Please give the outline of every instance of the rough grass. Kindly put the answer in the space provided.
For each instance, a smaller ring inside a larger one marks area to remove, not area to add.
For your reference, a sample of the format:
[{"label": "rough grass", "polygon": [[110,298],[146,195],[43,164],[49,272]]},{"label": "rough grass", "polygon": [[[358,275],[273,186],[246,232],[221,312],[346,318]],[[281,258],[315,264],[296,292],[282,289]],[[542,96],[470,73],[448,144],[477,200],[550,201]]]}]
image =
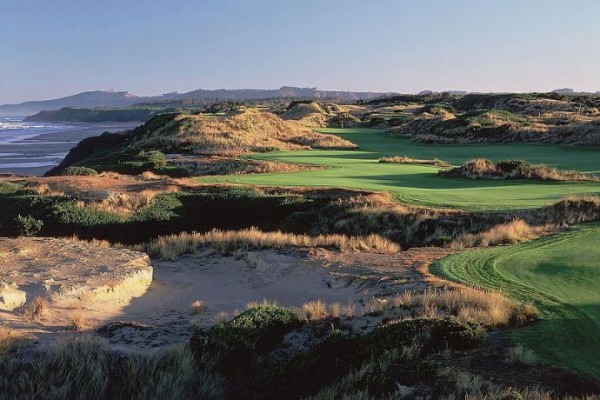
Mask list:
[{"label": "rough grass", "polygon": [[40,350],[35,354],[28,356],[29,362],[24,361],[19,354],[0,357],[0,392],[4,398],[105,400],[118,398],[123,399],[189,399],[193,398],[214,399],[223,399],[224,391],[222,379],[207,370],[211,367],[195,359],[187,345],[178,346],[148,353],[132,353],[119,355],[110,351],[104,341],[88,336],[77,335],[54,343],[46,350]]},{"label": "rough grass", "polygon": [[451,165],[446,162],[435,158],[433,159],[418,159],[410,157],[404,156],[394,156],[390,157],[383,157],[379,158],[379,163],[389,163],[408,164],[431,165],[439,167],[448,167]]},{"label": "rough grass", "polygon": [[500,293],[488,290],[483,290],[462,286],[453,286],[434,289],[429,289],[423,292],[407,291],[384,302],[383,308],[398,308],[410,310],[411,314],[426,318],[455,317],[464,322],[475,322],[489,328],[510,327],[520,326],[537,319],[537,311],[535,307],[517,302],[510,299]]},{"label": "rough grass", "polygon": [[525,161],[521,160],[509,160],[496,163],[486,159],[476,159],[468,162],[459,167],[443,171],[438,171],[440,176],[452,178],[481,179],[505,179],[552,181],[591,181],[598,182],[599,178],[595,176],[586,174],[571,170],[559,170],[555,168],[544,165],[532,165]]},{"label": "rough grass", "polygon": [[531,240],[537,238],[544,233],[549,231],[549,227],[541,226],[532,226],[520,219],[515,220],[504,224],[497,225],[488,230],[477,233],[466,233],[459,236],[449,244],[449,247],[454,248],[486,247],[491,246],[507,244],[514,244]]},{"label": "rough grass", "polygon": [[10,327],[4,324],[0,324],[0,357],[4,356],[8,353],[13,352],[19,349],[27,343],[28,339],[23,333],[16,329]]},{"label": "rough grass", "polygon": [[221,155],[234,155],[252,152],[261,152],[277,150],[289,150],[307,148],[329,148],[346,149],[357,148],[354,144],[337,136],[319,133],[313,131],[295,122],[288,122],[273,114],[260,111],[252,108],[231,112],[221,117],[202,115],[180,114],[169,116],[161,116],[149,121],[137,130],[135,146],[139,148],[154,149],[159,149],[166,152],[191,152],[196,154]]},{"label": "rough grass", "polygon": [[521,345],[517,345],[512,347],[508,349],[507,355],[506,362],[510,364],[535,365],[539,362],[539,360],[535,353],[530,349],[525,348]]},{"label": "rough grass", "polygon": [[227,253],[240,249],[244,250],[293,247],[325,247],[346,250],[375,251],[385,253],[395,253],[401,251],[400,246],[378,235],[373,234],[363,237],[350,236],[335,234],[314,236],[284,233],[279,231],[273,232],[264,232],[254,228],[235,231],[214,230],[206,233],[182,233],[174,235],[160,237],[147,245],[147,252],[153,257],[160,257],[166,259],[176,259],[179,255],[194,253],[205,247],[212,247],[222,252]]},{"label": "rough grass", "polygon": [[286,163],[244,158],[193,156],[179,155],[170,162],[175,165],[184,167],[191,171],[193,175],[235,175],[265,173],[275,173],[294,172],[314,170],[323,168],[319,166],[295,163]]}]

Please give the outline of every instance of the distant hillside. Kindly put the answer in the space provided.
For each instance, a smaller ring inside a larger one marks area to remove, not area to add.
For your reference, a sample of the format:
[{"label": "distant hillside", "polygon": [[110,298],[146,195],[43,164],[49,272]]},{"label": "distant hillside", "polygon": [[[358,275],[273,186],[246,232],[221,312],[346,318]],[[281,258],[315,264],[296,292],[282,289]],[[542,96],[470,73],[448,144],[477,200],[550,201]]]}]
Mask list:
[{"label": "distant hillside", "polygon": [[126,108],[122,109],[112,108],[103,108],[99,107],[90,109],[69,107],[65,107],[54,111],[41,111],[34,115],[25,118],[25,121],[32,122],[37,122],[41,121],[50,122],[126,122],[145,121],[160,112],[168,112],[173,110],[142,108]]},{"label": "distant hillside", "polygon": [[18,104],[14,104],[0,105],[0,116],[22,116],[34,114],[44,110],[57,110],[64,107],[92,108],[100,106],[119,107],[126,107],[138,102],[140,98],[125,91],[120,92],[106,91],[90,91],[57,99],[37,101],[30,101]]},{"label": "distant hillside", "polygon": [[23,116],[35,114],[41,111],[48,111],[57,110],[64,107],[89,108],[100,107],[127,107],[135,104],[174,101],[211,99],[216,101],[225,100],[243,100],[277,98],[325,99],[343,101],[352,101],[376,98],[386,95],[386,93],[337,91],[320,90],[316,88],[301,88],[284,86],[278,89],[233,89],[207,90],[201,89],[183,93],[174,92],[157,96],[139,97],[124,91],[119,92],[109,91],[95,91],[85,92],[57,99],[38,101],[30,101],[18,104],[0,105],[0,116]]}]

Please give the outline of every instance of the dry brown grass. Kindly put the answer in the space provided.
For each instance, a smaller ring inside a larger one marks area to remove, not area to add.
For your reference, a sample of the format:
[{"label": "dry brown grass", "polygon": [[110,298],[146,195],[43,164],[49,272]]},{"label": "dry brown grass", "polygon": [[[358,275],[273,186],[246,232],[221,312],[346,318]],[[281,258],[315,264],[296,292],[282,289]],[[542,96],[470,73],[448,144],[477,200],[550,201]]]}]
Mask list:
[{"label": "dry brown grass", "polygon": [[195,300],[191,305],[191,311],[193,315],[196,315],[204,313],[207,311],[207,307],[206,303],[202,300]]},{"label": "dry brown grass", "polygon": [[499,293],[487,290],[476,289],[460,285],[451,286],[437,289],[429,289],[423,292],[407,291],[389,299],[387,308],[400,308],[411,310],[413,315],[428,318],[437,318],[447,316],[454,316],[465,322],[476,322],[484,326],[492,328],[521,325],[536,318],[537,314],[537,309],[531,305],[518,303],[511,300]]},{"label": "dry brown grass", "polygon": [[225,323],[229,321],[231,317],[231,316],[228,312],[222,311],[220,311],[215,314],[213,318],[213,322],[217,324],[221,323]]},{"label": "dry brown grass", "polygon": [[40,296],[36,296],[31,302],[31,304],[27,307],[23,313],[23,318],[26,320],[36,322],[42,320],[47,317],[49,311],[49,307],[48,300]]},{"label": "dry brown grass", "polygon": [[339,318],[342,314],[342,310],[343,308],[341,304],[336,302],[337,303],[332,303],[329,307],[329,313],[332,318]]},{"label": "dry brown grass", "polygon": [[193,254],[205,247],[212,247],[224,253],[228,253],[236,250],[267,249],[271,248],[279,249],[289,247],[319,247],[334,248],[344,251],[351,250],[372,251],[391,254],[401,251],[400,246],[378,235],[370,235],[362,237],[348,236],[336,234],[312,236],[301,234],[294,234],[279,232],[264,232],[254,228],[235,231],[227,231],[215,230],[205,233],[181,233],[177,235],[163,236],[147,245],[147,251],[151,256],[173,260],[183,254]]},{"label": "dry brown grass", "polygon": [[0,356],[8,353],[18,349],[25,345],[28,340],[28,338],[21,332],[4,324],[0,324]]},{"label": "dry brown grass", "polygon": [[410,164],[431,165],[441,167],[448,167],[451,165],[443,160],[435,159],[417,159],[405,156],[395,156],[391,157],[383,157],[379,158],[379,163],[389,163]]},{"label": "dry brown grass", "polygon": [[305,164],[278,162],[264,160],[213,156],[215,157],[198,156],[180,155],[172,160],[172,165],[183,166],[192,171],[194,175],[237,175],[261,173],[272,173],[293,172],[322,169],[322,166]]},{"label": "dry brown grass", "polygon": [[320,300],[314,300],[306,303],[301,306],[300,311],[300,318],[309,321],[315,321],[324,319],[328,316],[328,312],[326,304]]},{"label": "dry brown grass", "polygon": [[537,165],[533,165],[521,160],[511,160],[495,163],[486,159],[476,159],[468,162],[459,167],[444,171],[438,172],[442,176],[453,178],[482,179],[509,179],[528,180],[551,181],[599,181],[598,177],[572,170],[561,170],[541,164]]},{"label": "dry brown grass", "polygon": [[263,307],[278,307],[279,305],[277,301],[275,300],[264,299],[261,301],[251,301],[246,304],[246,308],[249,309]]},{"label": "dry brown grass", "polygon": [[85,330],[90,327],[90,323],[84,310],[76,310],[72,312],[72,313],[68,323],[68,328],[74,331],[81,331]]},{"label": "dry brown grass", "polygon": [[294,121],[285,121],[276,115],[250,108],[244,110],[231,112],[223,116],[219,116],[180,114],[156,129],[140,137],[134,145],[140,148],[167,148],[174,149],[191,148],[195,154],[230,155],[236,155],[251,152],[261,152],[275,150],[296,150],[308,148],[357,148],[354,144],[337,136],[315,132]]},{"label": "dry brown grass", "polygon": [[549,231],[551,227],[541,226],[532,226],[520,219],[518,219],[508,223],[495,226],[488,230],[474,234],[469,233],[458,236],[454,241],[449,244],[450,248],[460,248],[483,247],[505,244],[514,244],[534,239]]},{"label": "dry brown grass", "polygon": [[167,193],[172,193],[178,191],[178,187],[174,186],[167,186],[159,190],[151,189],[144,190],[137,192],[114,192],[110,191],[104,199],[97,201],[84,201],[80,200],[75,203],[79,207],[87,207],[127,217],[151,205],[156,196]]}]

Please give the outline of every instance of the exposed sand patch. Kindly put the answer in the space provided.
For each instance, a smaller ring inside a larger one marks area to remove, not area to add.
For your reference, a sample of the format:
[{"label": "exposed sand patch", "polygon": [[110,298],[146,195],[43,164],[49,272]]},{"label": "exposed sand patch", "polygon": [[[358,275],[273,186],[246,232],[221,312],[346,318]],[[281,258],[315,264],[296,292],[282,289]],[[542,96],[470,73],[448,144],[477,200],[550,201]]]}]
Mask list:
[{"label": "exposed sand patch", "polygon": [[[311,300],[321,300],[327,303],[360,303],[374,291],[362,285],[363,281],[357,281],[335,273],[337,268],[324,267],[319,261],[298,252],[282,253],[272,250],[241,252],[234,256],[225,256],[210,250],[200,254],[182,257],[176,261],[154,261],[154,281],[144,296],[135,299],[122,310],[122,322],[101,329],[100,333],[115,344],[126,344],[141,347],[154,347],[189,339],[195,326],[211,326],[218,318],[230,318],[245,309],[249,302],[260,302],[266,299],[287,307],[298,307]],[[192,302],[202,300],[206,307],[205,311],[196,314],[192,308]],[[121,323],[131,321],[136,323]]]},{"label": "exposed sand patch", "polygon": [[74,318],[74,313],[87,309],[99,309],[103,307],[121,307],[129,302],[132,297],[141,296],[145,291],[152,280],[152,267],[146,254],[123,249],[102,247],[85,242],[48,238],[20,238],[16,239],[0,238],[0,319],[26,331],[41,334],[65,329],[69,320]]},{"label": "exposed sand patch", "polygon": [[[42,345],[72,332],[71,328],[76,325],[105,338],[118,350],[147,349],[188,341],[197,326],[208,326],[220,320],[231,319],[253,302],[273,301],[282,306],[300,308],[304,303],[319,300],[326,304],[355,309],[357,317],[350,320],[354,329],[369,329],[385,316],[370,315],[373,308],[386,302],[386,298],[410,290],[421,291],[427,286],[418,270],[421,265],[444,254],[428,249],[417,249],[390,255],[361,252],[341,252],[318,249],[279,251],[275,250],[239,251],[232,255],[224,255],[210,248],[199,254],[180,257],[177,261],[154,260],[152,268],[145,254],[124,250],[93,246],[86,243],[54,239],[23,238],[0,240],[0,281],[6,282],[5,291],[22,290],[27,294],[27,304],[0,312],[0,317],[24,333],[32,334]],[[22,316],[37,295],[48,299],[47,310],[34,321]],[[294,345],[301,345],[307,338],[293,339]]]}]

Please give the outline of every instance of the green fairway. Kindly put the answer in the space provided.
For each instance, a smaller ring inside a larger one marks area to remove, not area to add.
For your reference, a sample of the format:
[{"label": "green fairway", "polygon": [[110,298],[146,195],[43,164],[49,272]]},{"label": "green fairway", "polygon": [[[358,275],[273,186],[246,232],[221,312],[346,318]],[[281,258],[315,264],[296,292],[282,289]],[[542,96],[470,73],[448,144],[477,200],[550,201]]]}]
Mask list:
[{"label": "green fairway", "polygon": [[518,181],[503,181],[469,180],[441,178],[436,175],[438,168],[429,166],[378,163],[378,158],[383,156],[404,155],[416,158],[438,158],[457,165],[474,158],[484,157],[494,160],[513,159],[525,159],[533,163],[543,163],[563,169],[576,169],[583,172],[600,174],[600,151],[586,148],[540,144],[500,144],[444,145],[417,144],[409,140],[392,137],[378,130],[358,128],[354,129],[329,129],[321,131],[337,134],[359,145],[361,150],[317,150],[267,153],[254,156],[265,160],[317,164],[329,167],[323,170],[288,173],[243,175],[206,178],[202,181],[270,185],[303,186],[330,186],[389,192],[399,201],[420,205],[453,207],[474,210],[500,210],[536,207],[551,203],[567,195],[588,193],[600,195],[600,183],[588,182],[550,183]]},{"label": "green fairway", "polygon": [[515,331],[514,339],[522,342],[546,359],[582,371],[600,380],[600,269],[600,224],[591,224],[573,228],[568,232],[516,246],[471,251],[451,256],[440,261],[431,268],[432,273],[448,279],[498,290],[520,301],[533,301],[541,310],[541,321],[529,327]]}]

